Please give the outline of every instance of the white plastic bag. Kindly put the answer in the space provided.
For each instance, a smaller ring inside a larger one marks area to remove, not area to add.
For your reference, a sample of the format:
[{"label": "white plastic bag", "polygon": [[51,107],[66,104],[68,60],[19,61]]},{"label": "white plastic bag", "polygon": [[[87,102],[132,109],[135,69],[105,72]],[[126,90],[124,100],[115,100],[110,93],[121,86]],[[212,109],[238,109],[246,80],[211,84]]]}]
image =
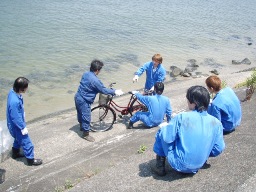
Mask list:
[{"label": "white plastic bag", "polygon": [[0,122],[0,154],[2,154],[7,151],[10,150],[11,150],[14,140],[14,139],[9,132],[7,125],[7,121],[5,120],[1,121]]}]

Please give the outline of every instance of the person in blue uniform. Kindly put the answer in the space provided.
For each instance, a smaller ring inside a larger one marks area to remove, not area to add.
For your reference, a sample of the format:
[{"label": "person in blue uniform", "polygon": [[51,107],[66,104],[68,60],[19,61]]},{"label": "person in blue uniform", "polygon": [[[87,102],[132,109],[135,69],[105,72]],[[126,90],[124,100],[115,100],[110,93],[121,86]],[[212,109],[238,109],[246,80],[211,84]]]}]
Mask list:
[{"label": "person in blue uniform", "polygon": [[129,129],[133,128],[133,124],[138,121],[142,121],[147,127],[153,127],[157,126],[163,122],[165,114],[168,122],[170,121],[171,117],[172,110],[169,98],[165,96],[162,95],[162,94],[164,90],[164,85],[162,82],[158,82],[154,85],[154,89],[155,95],[151,96],[147,96],[143,95],[138,92],[135,93],[135,95],[139,101],[145,105],[149,111],[145,112],[139,111],[134,114],[130,119],[129,123],[127,127]]},{"label": "person in blue uniform", "polygon": [[[12,149],[12,158],[14,159],[22,157],[26,156],[27,161],[28,166],[36,165],[34,166],[43,164],[41,159],[35,159],[34,156],[34,146],[28,134],[28,131],[25,120],[25,116],[23,100],[22,94],[26,92],[28,88],[29,81],[27,78],[23,77],[18,77],[15,81],[13,85],[13,89],[10,90],[8,95],[7,102],[6,116],[7,120],[7,126],[9,130],[10,133],[14,139],[14,141]],[[20,154],[20,148],[22,147],[24,155]]]},{"label": "person in blue uniform", "polygon": [[146,80],[144,89],[147,90],[151,90],[153,91],[155,83],[158,82],[163,82],[165,79],[166,75],[166,71],[163,66],[162,63],[163,60],[161,55],[160,54],[156,54],[152,56],[152,61],[150,61],[146,63],[135,72],[135,75],[133,79],[133,82],[138,82],[139,77],[145,72],[146,72]]},{"label": "person in blue uniform", "polygon": [[178,172],[187,173],[197,173],[200,168],[204,165],[209,157],[216,157],[224,150],[225,146],[223,135],[223,128],[221,122],[216,118],[207,113],[207,109],[210,99],[209,93],[205,87],[199,86],[192,86],[187,91],[186,97],[187,99],[189,111],[180,113],[173,118],[171,120],[169,124],[159,129],[155,137],[155,141],[153,149],[156,154],[156,164],[150,167],[154,172],[160,176],[166,175],[165,166],[165,162],[166,158],[171,167]]},{"label": "person in blue uniform", "polygon": [[77,112],[77,119],[80,125],[80,128],[83,132],[83,138],[88,141],[93,142],[96,140],[93,137],[89,135],[91,118],[91,105],[94,101],[97,94],[100,93],[119,96],[123,94],[122,90],[118,90],[107,88],[102,83],[97,76],[100,72],[104,64],[99,60],[93,60],[91,63],[90,70],[89,72],[85,72],[82,77],[78,89],[77,93],[75,95],[74,99]]},{"label": "person in blue uniform", "polygon": [[227,134],[233,132],[237,126],[239,126],[241,122],[242,114],[240,101],[235,93],[230,87],[226,87],[222,89],[222,85],[221,80],[218,76],[212,75],[207,78],[205,82],[210,93],[212,93],[215,95],[211,103],[208,108],[208,113],[213,116],[220,120],[223,126],[223,130],[224,134]]}]

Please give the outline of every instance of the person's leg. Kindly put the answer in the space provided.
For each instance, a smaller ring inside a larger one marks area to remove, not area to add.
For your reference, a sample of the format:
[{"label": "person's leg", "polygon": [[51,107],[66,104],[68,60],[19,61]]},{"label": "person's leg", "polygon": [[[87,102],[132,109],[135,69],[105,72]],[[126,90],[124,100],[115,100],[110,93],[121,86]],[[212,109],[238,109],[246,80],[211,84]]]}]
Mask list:
[{"label": "person's leg", "polygon": [[77,112],[77,120],[79,123],[80,127],[80,131],[83,131],[81,123],[82,121],[82,115],[80,107],[84,101],[81,97],[78,97],[80,96],[76,94],[74,98],[76,110]]},{"label": "person's leg", "polygon": [[22,154],[20,154],[20,147],[21,147],[17,139],[14,137],[14,141],[12,149],[12,158],[14,159],[24,157],[24,155]]},{"label": "person's leg", "polygon": [[156,154],[156,162],[155,166],[152,166],[151,168],[157,175],[162,176],[166,175],[165,166],[165,160],[168,154],[168,151],[170,147],[174,147],[170,144],[168,144],[164,142],[162,136],[161,129],[159,129],[157,133],[156,133],[154,146],[153,149],[153,150]]},{"label": "person's leg", "polygon": [[24,135],[20,134],[22,133],[17,132],[17,140],[19,144],[22,148],[25,156],[27,160],[28,165],[30,166],[35,165],[35,166],[40,165],[42,164],[42,160],[40,159],[35,159],[34,156],[34,145],[33,145],[31,140],[28,134]]},{"label": "person's leg", "polygon": [[[127,129],[129,129],[133,128],[133,124],[137,122],[137,121],[144,120],[142,121],[145,125],[146,118],[147,120],[148,118],[149,113],[147,112],[143,112],[139,111],[135,113],[130,119]],[[146,125],[148,126],[147,123]]]},{"label": "person's leg", "polygon": [[89,104],[85,102],[84,103],[81,107],[81,113],[82,111],[81,118],[82,116],[81,121],[81,126],[84,133],[83,134],[83,138],[87,140],[88,141],[93,142],[96,140],[91,136],[89,134],[90,129],[91,115],[91,104]]}]

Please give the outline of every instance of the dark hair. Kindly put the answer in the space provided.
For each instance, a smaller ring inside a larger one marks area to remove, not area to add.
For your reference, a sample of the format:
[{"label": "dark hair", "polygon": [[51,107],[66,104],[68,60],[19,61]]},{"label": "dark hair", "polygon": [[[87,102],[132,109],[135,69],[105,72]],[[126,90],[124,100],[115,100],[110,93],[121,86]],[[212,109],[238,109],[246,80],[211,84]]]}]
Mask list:
[{"label": "dark hair", "polygon": [[201,86],[191,86],[187,91],[186,97],[190,103],[194,103],[196,106],[195,108],[196,110],[201,112],[202,111],[207,110],[210,100],[210,96],[208,91],[205,87]]},{"label": "dark hair", "polygon": [[28,89],[29,80],[27,78],[23,77],[18,77],[15,81],[13,85],[13,90],[17,93],[19,93],[21,91],[23,92],[27,87]]},{"label": "dark hair", "polygon": [[156,84],[155,82],[154,89],[156,93],[157,94],[161,95],[163,92],[164,88],[164,84],[161,82],[157,82]]},{"label": "dark hair", "polygon": [[99,61],[101,60],[96,60],[96,59],[91,62],[90,70],[91,72],[95,72],[99,70],[101,70],[101,69],[103,66],[104,65],[103,62]]}]

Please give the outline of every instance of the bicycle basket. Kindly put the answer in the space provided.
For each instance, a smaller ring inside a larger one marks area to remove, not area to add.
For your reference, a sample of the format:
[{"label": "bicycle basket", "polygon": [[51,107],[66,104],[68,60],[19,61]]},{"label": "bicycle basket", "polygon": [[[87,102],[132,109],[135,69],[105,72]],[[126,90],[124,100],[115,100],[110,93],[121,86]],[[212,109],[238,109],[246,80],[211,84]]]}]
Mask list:
[{"label": "bicycle basket", "polygon": [[110,95],[106,95],[101,93],[99,95],[99,105],[103,105],[108,103],[110,100]]}]

